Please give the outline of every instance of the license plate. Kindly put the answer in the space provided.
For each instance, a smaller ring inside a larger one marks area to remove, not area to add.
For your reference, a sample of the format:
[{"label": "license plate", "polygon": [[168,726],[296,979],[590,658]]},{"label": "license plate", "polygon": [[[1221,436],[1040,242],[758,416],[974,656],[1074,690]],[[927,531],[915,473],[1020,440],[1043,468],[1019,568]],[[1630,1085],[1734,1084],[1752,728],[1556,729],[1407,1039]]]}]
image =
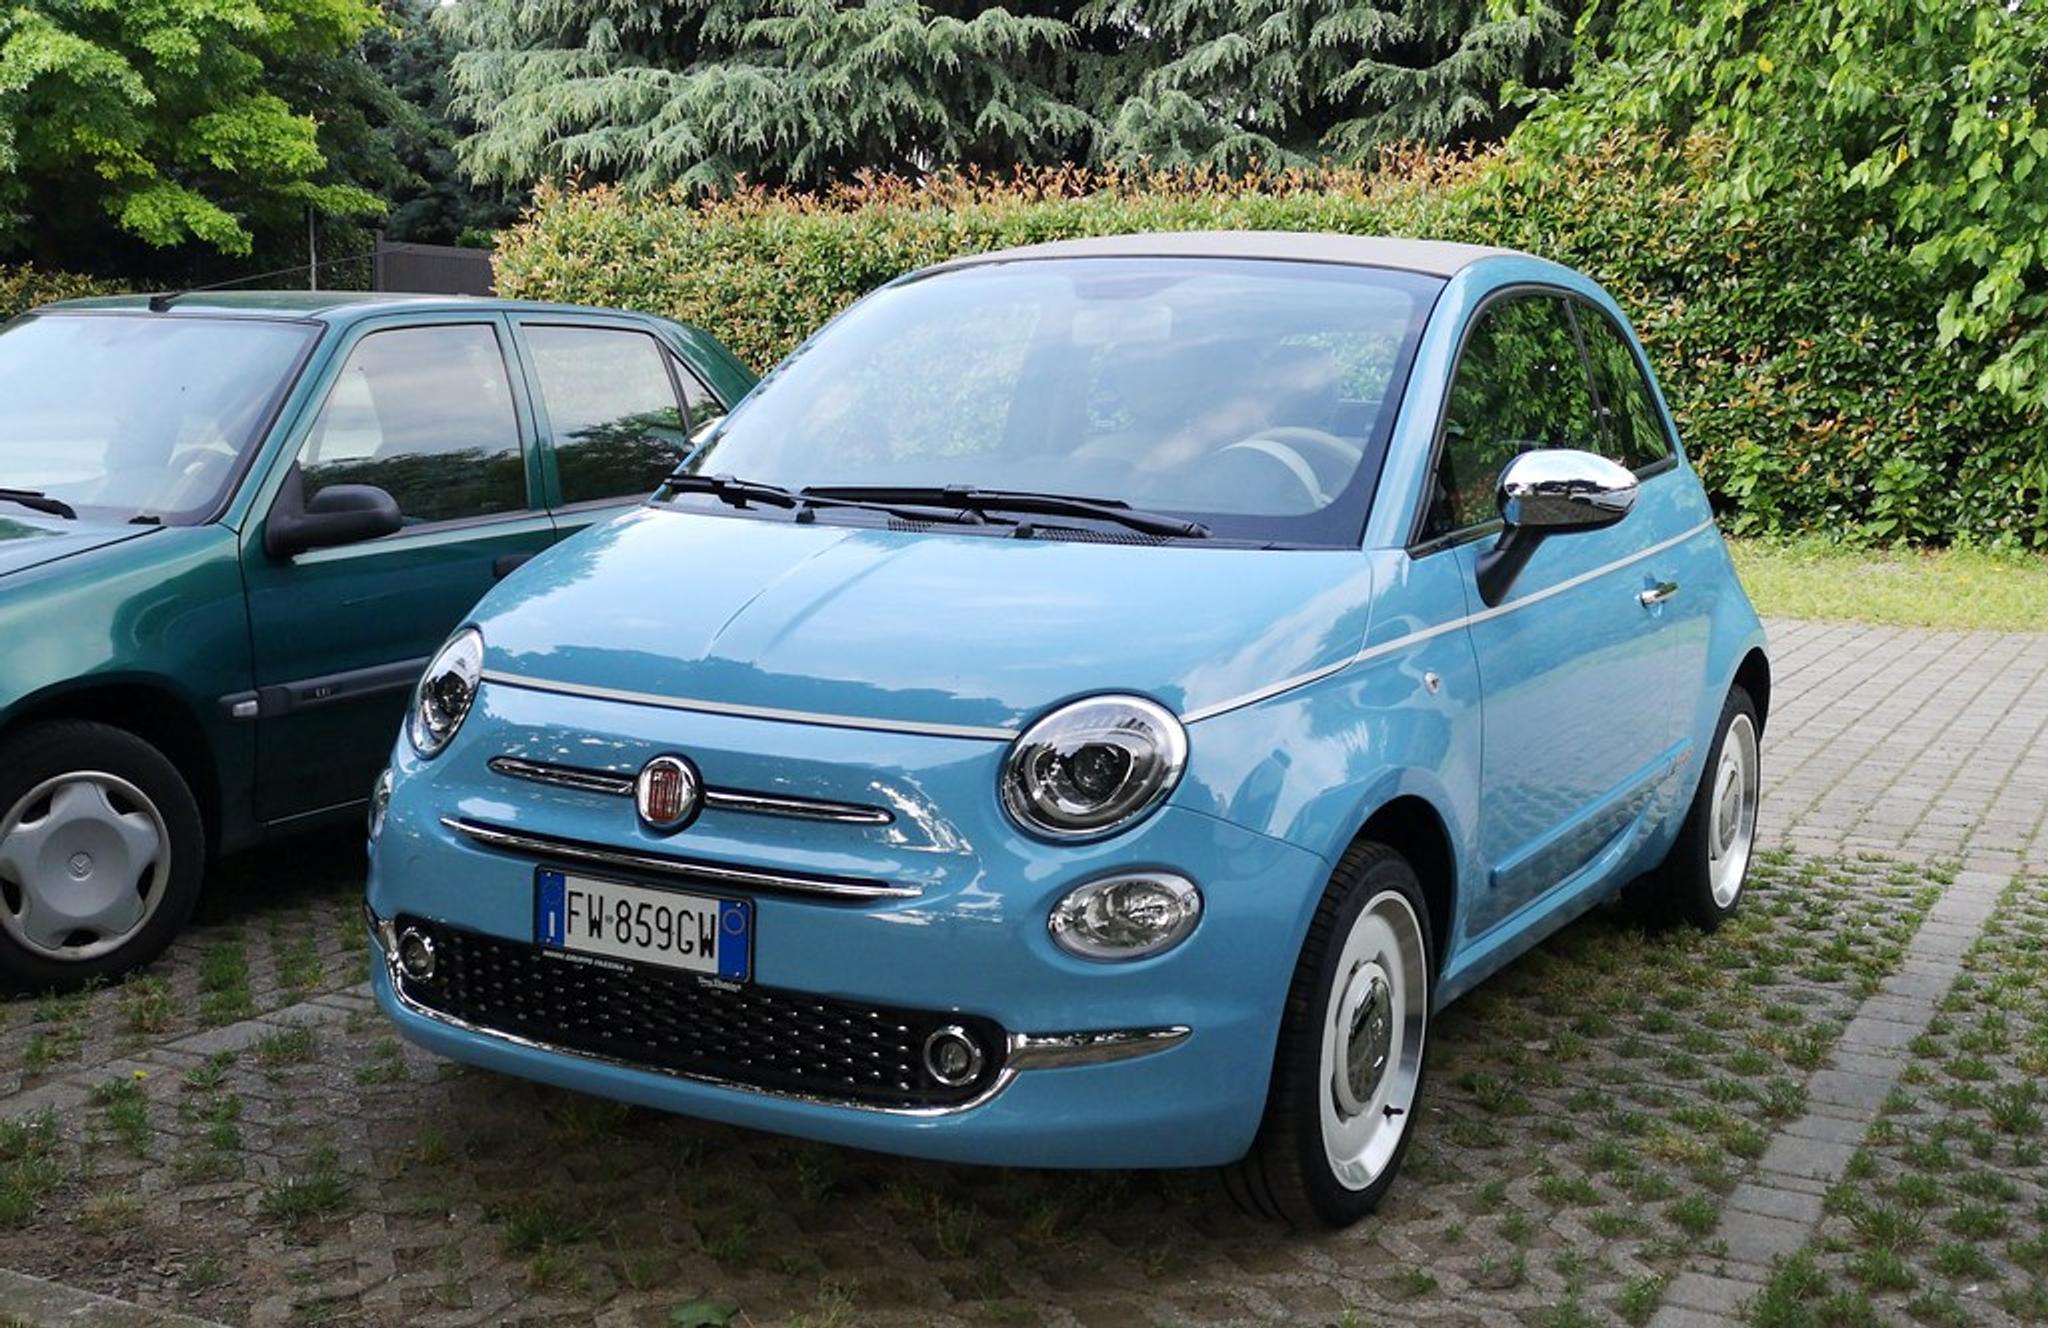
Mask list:
[{"label": "license plate", "polygon": [[662,966],[734,982],[750,980],[752,911],[749,901],[706,897],[541,869],[536,872],[535,937],[540,947],[563,954]]}]

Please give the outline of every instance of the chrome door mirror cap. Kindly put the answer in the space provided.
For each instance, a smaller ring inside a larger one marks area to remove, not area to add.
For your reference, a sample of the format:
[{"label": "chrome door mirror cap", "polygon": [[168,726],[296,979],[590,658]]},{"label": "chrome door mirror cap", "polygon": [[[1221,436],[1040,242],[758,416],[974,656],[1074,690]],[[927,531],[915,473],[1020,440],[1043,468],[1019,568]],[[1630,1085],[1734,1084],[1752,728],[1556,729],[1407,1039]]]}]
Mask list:
[{"label": "chrome door mirror cap", "polygon": [[1608,527],[1623,519],[1634,508],[1640,484],[1630,469],[1597,454],[1577,449],[1556,448],[1528,451],[1514,458],[1502,471],[1497,490],[1498,509],[1506,526],[1551,534]]},{"label": "chrome door mirror cap", "polygon": [[1630,469],[1596,454],[1576,449],[1552,448],[1527,451],[1514,458],[1501,473],[1496,496],[1504,528],[1496,546],[1480,555],[1477,566],[1478,590],[1488,607],[1500,604],[1539,544],[1549,536],[1611,527],[1629,514],[1637,499],[1640,484]]}]

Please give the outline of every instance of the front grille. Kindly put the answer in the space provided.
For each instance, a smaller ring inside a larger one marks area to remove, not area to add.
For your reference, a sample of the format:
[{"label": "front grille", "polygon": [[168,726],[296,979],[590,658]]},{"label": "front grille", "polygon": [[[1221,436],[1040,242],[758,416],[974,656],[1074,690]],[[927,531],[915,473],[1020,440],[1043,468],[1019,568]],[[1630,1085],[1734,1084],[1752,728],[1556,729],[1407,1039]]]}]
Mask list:
[{"label": "front grille", "polygon": [[[425,933],[434,945],[435,967],[431,980],[400,979],[404,997],[418,1005],[487,1030],[569,1050],[687,1076],[877,1106],[935,1107],[959,1104],[980,1094],[999,1071],[1004,1034],[990,1021],[969,1016],[870,1005],[751,985],[732,989],[644,965],[615,969],[552,958],[538,946],[403,917],[396,925]],[[923,1070],[922,1048],[928,1034],[949,1024],[963,1027],[980,1043],[986,1057],[980,1075],[970,1084],[950,1088],[939,1084]]]}]

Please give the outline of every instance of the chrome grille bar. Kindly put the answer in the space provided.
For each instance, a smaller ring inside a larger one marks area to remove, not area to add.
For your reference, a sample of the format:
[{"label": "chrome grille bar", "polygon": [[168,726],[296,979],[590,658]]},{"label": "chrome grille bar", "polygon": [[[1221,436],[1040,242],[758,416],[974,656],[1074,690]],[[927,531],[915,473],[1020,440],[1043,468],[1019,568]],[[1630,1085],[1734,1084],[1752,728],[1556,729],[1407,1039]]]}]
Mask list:
[{"label": "chrome grille bar", "polygon": [[680,880],[854,902],[917,898],[923,891],[917,886],[846,878],[800,875],[686,859],[497,826],[460,817],[443,816],[440,824],[484,847],[546,859],[655,875]]},{"label": "chrome grille bar", "polygon": [[[730,812],[847,824],[878,825],[892,823],[893,813],[881,808],[823,800],[709,787],[704,794],[705,807]],[[612,796],[632,797],[634,776],[502,755],[491,758],[486,764],[497,775]]]}]

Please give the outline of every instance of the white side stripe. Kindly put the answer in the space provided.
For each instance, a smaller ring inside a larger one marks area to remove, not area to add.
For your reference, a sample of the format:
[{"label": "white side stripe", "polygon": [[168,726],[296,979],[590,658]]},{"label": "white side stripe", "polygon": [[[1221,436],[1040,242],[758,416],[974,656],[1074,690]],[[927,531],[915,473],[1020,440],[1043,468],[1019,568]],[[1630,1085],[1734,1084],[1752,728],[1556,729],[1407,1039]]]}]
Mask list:
[{"label": "white side stripe", "polygon": [[1361,650],[1343,661],[1183,714],[1183,723],[1191,724],[1233,711],[1319,680],[1356,665],[1408,649],[1433,638],[1512,613],[1676,547],[1715,527],[1711,518],[1684,532],[1617,560],[1579,574],[1518,599],[1471,614],[1427,627]]}]

